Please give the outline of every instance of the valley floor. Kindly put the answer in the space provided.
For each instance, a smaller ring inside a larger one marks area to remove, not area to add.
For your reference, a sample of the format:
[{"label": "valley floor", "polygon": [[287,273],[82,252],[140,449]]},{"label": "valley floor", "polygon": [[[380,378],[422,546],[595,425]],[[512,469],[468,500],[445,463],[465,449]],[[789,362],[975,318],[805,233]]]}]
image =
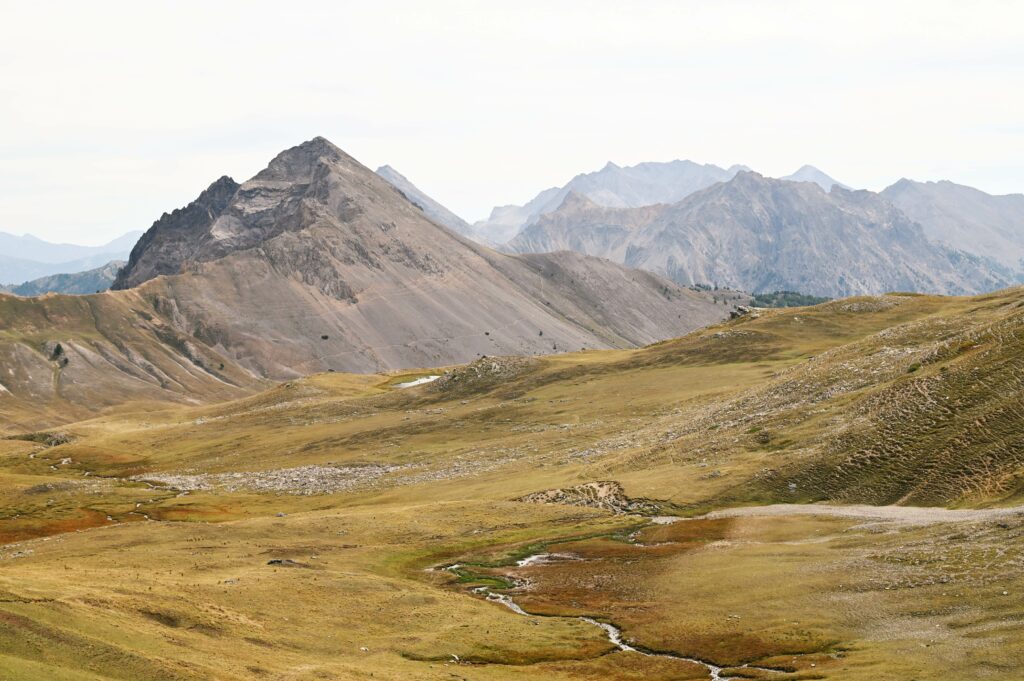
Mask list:
[{"label": "valley floor", "polygon": [[199,407],[117,408],[100,417],[40,433],[7,432],[0,451],[0,679],[685,679],[1012,679],[1024,665],[1024,524],[1022,485],[1022,292],[966,299],[890,296],[763,312],[636,351],[595,351],[531,359],[487,358],[410,388],[430,370],[389,376],[316,375],[237,401]]}]

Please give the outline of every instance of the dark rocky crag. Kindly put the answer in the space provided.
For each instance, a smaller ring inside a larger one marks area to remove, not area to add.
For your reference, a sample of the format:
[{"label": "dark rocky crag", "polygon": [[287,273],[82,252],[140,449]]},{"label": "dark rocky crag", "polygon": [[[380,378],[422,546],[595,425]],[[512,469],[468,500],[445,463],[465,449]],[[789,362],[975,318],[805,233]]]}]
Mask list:
[{"label": "dark rocky crag", "polygon": [[121,269],[111,288],[115,290],[127,289],[159,275],[180,274],[185,263],[215,256],[213,250],[204,252],[213,223],[226,207],[240,187],[231,177],[222,176],[201,193],[197,199],[185,207],[163,215],[137,242],[130,255],[127,265]]}]

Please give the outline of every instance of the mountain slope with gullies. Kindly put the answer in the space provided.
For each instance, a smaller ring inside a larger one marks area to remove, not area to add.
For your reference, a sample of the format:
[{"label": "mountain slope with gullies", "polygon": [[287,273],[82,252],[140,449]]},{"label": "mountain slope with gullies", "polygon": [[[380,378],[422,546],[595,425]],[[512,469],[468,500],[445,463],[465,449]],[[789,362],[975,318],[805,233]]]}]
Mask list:
[{"label": "mountain slope with gullies", "polygon": [[42,426],[82,419],[117,405],[168,402],[191,404],[238,397],[268,384],[215,349],[183,332],[153,306],[154,299],[134,290],[87,295],[48,294],[38,297],[19,297],[0,293],[0,435],[9,430],[30,431]]},{"label": "mountain slope with gullies", "polygon": [[791,290],[831,297],[878,293],[897,290],[957,294],[989,291],[1011,284],[1010,276],[997,263],[929,241],[922,227],[877,193],[847,190],[837,185],[828,194],[814,183],[777,180],[742,171],[736,177],[693,194],[673,205],[620,209],[604,208],[576,198],[568,198],[558,211],[540,217],[509,244],[511,251],[528,252],[570,248],[659,274],[682,284],[708,283],[751,291]]},{"label": "mountain slope with gullies", "polygon": [[[282,380],[326,370],[361,372],[451,365],[486,355],[528,355],[594,348],[633,347],[673,337],[728,316],[731,308],[725,295],[715,297],[613,263],[568,252],[524,257],[501,254],[474,243],[433,222],[395,188],[324,139],[318,138],[280,153],[265,170],[241,185],[224,176],[188,206],[165,215],[141,238],[110,292],[71,302],[58,295],[34,299],[0,299],[0,352],[26,375],[17,381],[2,377],[9,397],[26,399],[32,404],[90,404],[90,398],[73,390],[102,385],[112,400],[119,391],[129,399],[194,399],[244,391],[266,379]],[[51,350],[59,343],[66,353],[64,366],[56,366]],[[93,399],[91,407],[102,408],[109,400]]]},{"label": "mountain slope with gullies", "polygon": [[[119,285],[136,285],[147,280],[146,291],[173,312],[177,325],[212,346],[223,349],[258,375],[286,378],[322,370],[373,371],[415,366],[438,366],[494,354],[531,354],[569,349],[633,346],[675,336],[725,316],[728,310],[708,296],[604,262],[565,253],[527,259],[496,253],[437,225],[395,188],[323,138],[318,138],[283,152],[222,203],[232,186],[223,179],[182,214],[196,218],[184,226],[159,222],[144,236],[119,280]],[[179,275],[153,279],[155,274],[172,271]],[[556,274],[574,271],[564,282]],[[590,287],[586,296],[573,289]]]},{"label": "mountain slope with gullies", "polygon": [[926,234],[931,238],[967,252],[991,258],[1014,271],[1024,272],[1024,194],[991,195],[974,188],[947,181],[931,182],[919,182],[903,179],[880,192],[883,196],[924,227]]}]

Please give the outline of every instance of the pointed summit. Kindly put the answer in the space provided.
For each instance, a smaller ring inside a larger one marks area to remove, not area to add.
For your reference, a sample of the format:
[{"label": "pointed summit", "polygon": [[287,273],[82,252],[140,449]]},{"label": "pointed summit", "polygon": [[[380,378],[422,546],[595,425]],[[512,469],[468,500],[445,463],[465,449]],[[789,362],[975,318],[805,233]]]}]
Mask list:
[{"label": "pointed summit", "polygon": [[315,167],[321,163],[362,166],[354,159],[324,137],[319,136],[283,151],[269,163],[267,167],[251,180],[257,182],[268,181],[307,182],[311,180]]},{"label": "pointed summit", "polygon": [[789,175],[778,179],[796,182],[811,182],[816,184],[822,188],[825,192],[829,192],[833,186],[837,185],[844,189],[850,189],[847,185],[840,183],[822,171],[813,166],[805,164],[795,172]]},{"label": "pointed summit", "polygon": [[115,290],[130,288],[156,276],[179,273],[185,260],[184,253],[192,253],[195,247],[208,234],[216,219],[227,207],[239,189],[239,185],[230,177],[225,175],[216,180],[192,202],[183,208],[162,215],[138,240],[131,252],[128,262],[118,273],[111,287]]}]

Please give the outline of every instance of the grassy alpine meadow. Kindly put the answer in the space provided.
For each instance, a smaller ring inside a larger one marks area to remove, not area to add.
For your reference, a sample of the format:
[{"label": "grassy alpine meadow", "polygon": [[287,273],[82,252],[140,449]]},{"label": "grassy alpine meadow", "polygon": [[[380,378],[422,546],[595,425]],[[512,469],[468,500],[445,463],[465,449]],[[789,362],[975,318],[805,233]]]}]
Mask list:
[{"label": "grassy alpine meadow", "polygon": [[[892,294],[765,310],[639,350],[582,352],[530,358],[486,357],[466,366],[378,375],[318,374],[235,399],[197,404],[139,403],[113,406],[85,420],[62,421],[59,396],[24,429],[5,427],[0,454],[0,679],[710,679],[1007,679],[1024,667],[1024,524],[1020,515],[1024,467],[1024,292],[1014,289],[972,299]],[[406,388],[399,386],[438,374],[441,378]]]}]

